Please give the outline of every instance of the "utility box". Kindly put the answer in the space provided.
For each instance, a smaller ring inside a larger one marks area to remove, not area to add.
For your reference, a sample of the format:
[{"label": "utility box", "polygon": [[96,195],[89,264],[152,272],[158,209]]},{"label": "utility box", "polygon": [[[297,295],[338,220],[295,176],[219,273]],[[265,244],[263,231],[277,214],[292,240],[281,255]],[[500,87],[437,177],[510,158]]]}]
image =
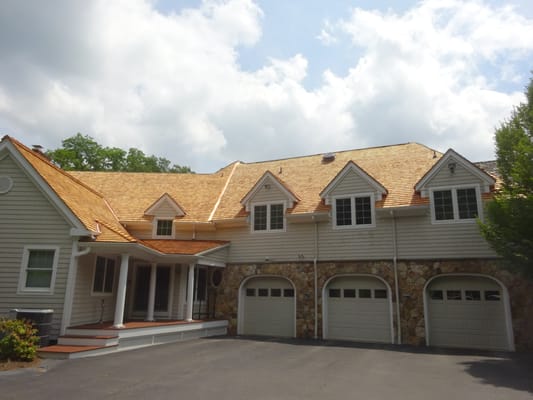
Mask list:
[{"label": "utility box", "polygon": [[37,329],[37,334],[40,340],[40,347],[48,346],[50,342],[50,331],[51,333],[53,314],[54,310],[50,309],[12,309],[10,312],[10,317],[14,319],[25,320],[30,321],[35,329]]}]

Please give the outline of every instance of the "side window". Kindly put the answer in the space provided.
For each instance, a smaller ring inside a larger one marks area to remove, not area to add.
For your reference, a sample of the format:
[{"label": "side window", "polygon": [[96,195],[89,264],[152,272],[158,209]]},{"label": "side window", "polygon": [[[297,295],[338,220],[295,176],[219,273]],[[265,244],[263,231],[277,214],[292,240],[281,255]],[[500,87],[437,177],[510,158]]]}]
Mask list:
[{"label": "side window", "polygon": [[473,221],[478,217],[479,213],[480,196],[478,190],[474,187],[466,187],[464,188],[456,188],[433,190],[431,198],[432,204],[432,214],[433,222],[441,222],[448,221],[452,222],[465,221]]},{"label": "side window", "polygon": [[112,294],[114,286],[115,268],[115,261],[114,259],[97,256],[94,273],[93,285],[92,294]]},{"label": "side window", "polygon": [[435,214],[435,219],[440,221],[441,220],[447,220],[454,219],[453,205],[452,196],[452,190],[442,190],[438,191],[433,191],[433,198]]},{"label": "side window", "polygon": [[173,221],[169,219],[170,220],[164,219],[159,219],[158,221],[157,219],[156,234],[158,236],[172,236],[172,233]]},{"label": "side window", "polygon": [[21,274],[19,282],[19,291],[51,294],[53,290],[58,260],[59,248],[55,247],[39,246],[28,246],[24,248],[21,270]]}]

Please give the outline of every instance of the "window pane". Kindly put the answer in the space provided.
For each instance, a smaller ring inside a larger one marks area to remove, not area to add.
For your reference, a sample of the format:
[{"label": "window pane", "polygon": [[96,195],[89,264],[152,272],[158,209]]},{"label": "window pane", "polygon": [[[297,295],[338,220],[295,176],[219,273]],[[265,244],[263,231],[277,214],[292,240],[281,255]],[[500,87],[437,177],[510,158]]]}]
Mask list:
[{"label": "window pane", "polygon": [[53,250],[30,250],[29,252],[28,265],[28,269],[34,269],[32,268],[43,269],[53,269],[53,263],[55,251]]},{"label": "window pane", "polygon": [[340,298],[341,296],[341,290],[339,289],[329,289],[329,297],[334,298]]},{"label": "window pane", "polygon": [[481,300],[481,295],[480,291],[476,290],[465,290],[465,299],[468,300],[474,300],[478,301]]},{"label": "window pane", "polygon": [[270,207],[270,229],[274,230],[277,229],[284,229],[283,204],[272,204]]},{"label": "window pane", "polygon": [[284,297],[294,297],[294,289],[284,289],[283,293]]},{"label": "window pane", "polygon": [[488,290],[486,291],[485,292],[485,300],[488,301],[499,301],[501,297],[500,294],[501,293],[497,290]]},{"label": "window pane", "polygon": [[336,199],[336,225],[341,226],[352,225],[351,202],[351,198],[342,198],[340,199]]},{"label": "window pane", "polygon": [[430,293],[430,298],[433,300],[443,300],[443,291],[441,290],[431,290]]},{"label": "window pane", "polygon": [[158,220],[157,223],[157,235],[162,236],[171,236],[172,234],[172,220]]},{"label": "window pane", "polygon": [[31,288],[49,288],[51,284],[52,270],[28,270],[26,280],[26,287]]},{"label": "window pane", "polygon": [[207,298],[207,270],[204,268],[198,268],[197,270],[196,293],[196,300],[199,301],[205,301]]},{"label": "window pane", "polygon": [[447,220],[454,219],[453,209],[452,194],[451,190],[444,190],[442,191],[434,191],[433,195],[435,214],[435,220]]},{"label": "window pane", "polygon": [[459,213],[459,218],[462,219],[476,218],[478,216],[477,201],[476,190],[473,188],[469,188],[467,189],[457,189],[457,198]]},{"label": "window pane", "polygon": [[268,295],[269,290],[266,288],[259,288],[258,291],[258,296],[263,297],[267,297]]},{"label": "window pane", "polygon": [[114,269],[115,264],[114,260],[110,259],[107,259],[107,266],[106,270],[105,279],[104,292],[109,293],[113,292],[114,281],[115,267]]},{"label": "window pane", "polygon": [[387,290],[383,289],[375,289],[374,292],[374,298],[386,299],[387,297]]},{"label": "window pane", "polygon": [[263,205],[259,206],[255,206],[254,209],[254,230],[266,230],[267,228],[267,207],[266,205]]},{"label": "window pane", "polygon": [[356,296],[356,290],[354,289],[344,289],[344,297],[347,298],[355,298]]},{"label": "window pane", "polygon": [[255,289],[253,288],[247,288],[246,291],[246,296],[250,297],[254,297],[255,295]]},{"label": "window pane", "polygon": [[95,269],[94,279],[93,286],[93,292],[102,292],[103,290],[104,285],[105,273],[106,259],[102,257],[97,257]]},{"label": "window pane", "polygon": [[359,298],[371,298],[371,290],[369,289],[359,289]]},{"label": "window pane", "polygon": [[461,300],[462,298],[461,291],[459,290],[447,290],[446,293],[447,300]]},{"label": "window pane", "polygon": [[281,289],[275,288],[277,289],[273,288],[271,290],[271,297],[281,297]]},{"label": "window pane", "polygon": [[355,202],[356,222],[357,225],[366,224],[372,224],[371,208],[370,197],[359,197],[355,198]]}]

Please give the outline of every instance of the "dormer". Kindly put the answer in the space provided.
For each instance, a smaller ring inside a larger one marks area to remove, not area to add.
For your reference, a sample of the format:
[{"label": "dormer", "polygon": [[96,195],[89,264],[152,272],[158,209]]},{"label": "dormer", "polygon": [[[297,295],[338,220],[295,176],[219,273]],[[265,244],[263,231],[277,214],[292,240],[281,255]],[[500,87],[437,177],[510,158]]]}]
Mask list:
[{"label": "dormer", "polygon": [[270,171],[266,171],[263,175],[241,201],[241,203],[250,214],[251,228],[252,232],[261,232],[284,231],[286,228],[286,210],[294,207],[299,200],[297,196],[281,181],[277,178]]},{"label": "dormer", "polygon": [[167,193],[165,193],[149,207],[145,211],[145,215],[148,216],[153,217],[152,222],[152,236],[155,238],[170,238],[174,236],[174,226],[173,222],[175,218],[184,216],[185,213],[181,206]]},{"label": "dormer", "polygon": [[490,193],[491,189],[496,182],[494,178],[483,171],[452,149],[449,149],[442,157],[422,178],[414,187],[424,199],[429,197],[432,223],[437,224],[464,222],[475,222],[476,218],[482,218],[483,209],[481,199],[483,193]]},{"label": "dormer", "polygon": [[320,194],[325,204],[332,206],[332,220],[334,229],[368,228],[375,226],[375,202],[382,200],[383,196],[387,194],[387,189],[365,171],[352,161],[349,161],[345,166],[325,188]]}]

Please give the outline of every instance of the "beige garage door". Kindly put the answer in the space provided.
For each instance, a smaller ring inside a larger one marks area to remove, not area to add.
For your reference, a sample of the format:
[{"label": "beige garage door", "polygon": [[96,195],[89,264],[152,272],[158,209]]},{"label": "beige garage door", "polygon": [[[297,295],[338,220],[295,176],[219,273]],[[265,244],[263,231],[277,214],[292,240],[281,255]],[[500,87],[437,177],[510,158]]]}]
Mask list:
[{"label": "beige garage door", "polygon": [[241,314],[243,319],[242,328],[242,334],[287,337],[295,337],[295,293],[292,284],[287,280],[282,278],[264,277],[252,278],[244,285],[242,294],[243,304],[243,311]]},{"label": "beige garage door", "polygon": [[429,344],[435,346],[504,350],[510,350],[507,334],[504,302],[502,290],[499,284],[489,278],[477,277],[456,276],[435,278],[428,286],[426,294]]},{"label": "beige garage door", "polygon": [[330,339],[391,343],[392,339],[391,327],[390,294],[387,287],[381,280],[371,277],[340,277],[332,280],[326,288],[325,296],[327,313],[326,317],[325,338]]}]

